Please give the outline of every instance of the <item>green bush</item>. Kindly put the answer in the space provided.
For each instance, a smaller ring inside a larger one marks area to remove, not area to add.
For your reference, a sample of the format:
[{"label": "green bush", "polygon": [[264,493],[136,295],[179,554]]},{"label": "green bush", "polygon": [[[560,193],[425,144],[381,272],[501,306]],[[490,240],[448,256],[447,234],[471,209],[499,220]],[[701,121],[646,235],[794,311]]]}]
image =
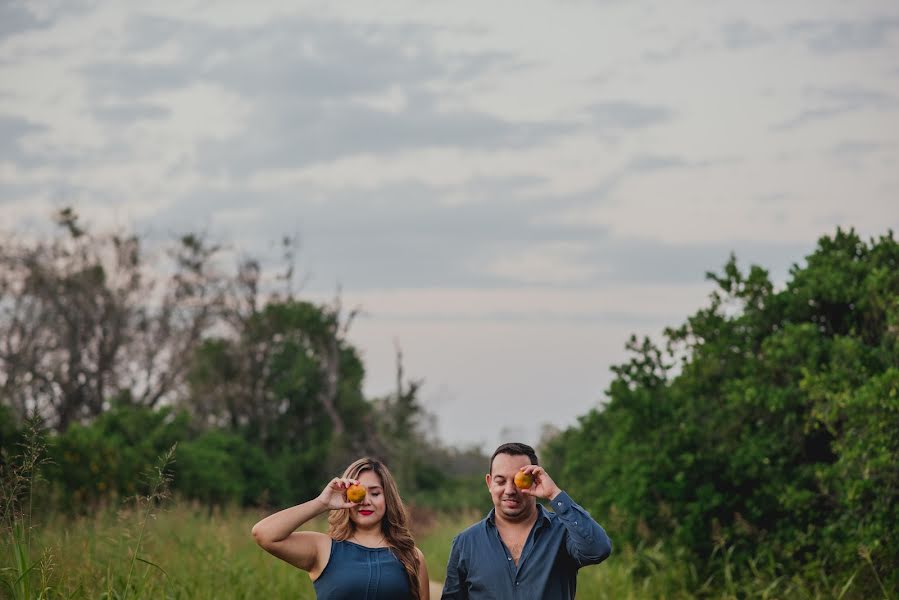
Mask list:
[{"label": "green bush", "polygon": [[227,451],[231,441],[231,435],[220,432],[212,432],[194,441],[182,443],[178,450],[176,473],[177,489],[182,490],[184,496],[198,499],[208,504],[224,504],[241,501],[246,487],[236,455],[232,454]]},{"label": "green bush", "polygon": [[899,321],[899,245],[891,234],[865,244],[855,233],[840,231],[822,239],[804,266],[794,266],[784,289],[776,291],[766,272],[758,266],[742,273],[732,257],[720,274],[709,274],[717,285],[709,306],[691,315],[683,325],[666,331],[663,346],[633,338],[628,345],[634,358],[615,368],[606,406],[582,417],[578,425],[560,434],[547,448],[547,462],[571,485],[573,494],[608,523],[614,539],[634,545],[664,542],[668,547],[688,549],[697,568],[716,572],[724,556],[738,563],[765,557],[786,575],[829,571],[844,582],[854,575],[852,589],[860,597],[899,587],[899,542],[895,535],[899,502]]},{"label": "green bush", "polygon": [[270,460],[261,449],[238,434],[220,429],[212,429],[199,433],[191,429],[188,414],[167,408],[155,410],[122,404],[104,413],[90,425],[72,425],[65,433],[48,438],[51,462],[47,470],[49,479],[59,491],[64,509],[86,512],[103,500],[143,493],[147,490],[146,471],[156,460],[177,442],[177,449],[172,470],[174,488],[181,496],[211,504],[235,503],[249,505],[276,495],[281,498],[289,495],[291,479],[278,459]]},{"label": "green bush", "polygon": [[83,512],[105,498],[145,494],[149,486],[146,476],[148,467],[176,443],[185,439],[188,434],[188,416],[184,413],[178,413],[168,408],[154,410],[119,404],[101,415],[90,425],[74,424],[64,433],[49,437],[48,450],[51,462],[47,470],[49,479],[56,484],[61,493],[64,508]]}]

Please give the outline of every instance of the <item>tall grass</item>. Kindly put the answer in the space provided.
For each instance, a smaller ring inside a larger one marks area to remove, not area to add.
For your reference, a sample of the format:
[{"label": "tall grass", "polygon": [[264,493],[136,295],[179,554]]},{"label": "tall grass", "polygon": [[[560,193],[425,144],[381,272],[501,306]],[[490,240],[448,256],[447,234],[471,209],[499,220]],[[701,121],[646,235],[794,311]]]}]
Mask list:
[{"label": "tall grass", "polygon": [[[270,556],[257,547],[250,535],[251,526],[262,516],[255,512],[232,510],[216,510],[211,513],[206,507],[179,502],[151,515],[141,537],[140,524],[145,514],[132,505],[120,511],[108,510],[90,517],[68,518],[63,515],[54,515],[36,537],[36,543],[52,549],[58,558],[49,598],[91,599],[96,598],[123,598],[126,591],[128,600],[147,598],[171,598],[204,600],[236,598],[313,598],[312,588],[306,574]],[[133,553],[140,539],[140,553]]]},{"label": "tall grass", "polygon": [[[9,559],[0,561],[0,583],[3,596],[18,600],[39,600],[60,597],[76,597],[81,585],[70,592],[58,588],[59,565],[54,561],[54,557],[66,557],[70,550],[69,546],[47,541],[43,537],[56,530],[48,523],[36,524],[34,506],[36,487],[40,482],[40,468],[47,463],[45,443],[39,420],[34,419],[25,427],[21,453],[14,456],[3,456],[0,462],[0,497],[2,504],[0,515],[3,536],[0,542],[0,553]],[[148,581],[148,572],[138,567],[138,563],[154,568],[165,577],[165,569],[140,555],[149,523],[155,517],[157,508],[168,496],[171,481],[168,470],[174,460],[175,446],[159,458],[158,464],[149,472],[147,479],[148,495],[134,497],[132,512],[136,513],[137,536],[125,550],[127,561],[116,560],[120,564],[127,563],[127,573],[121,578],[118,568],[109,563],[105,577],[93,575],[91,579],[104,585],[94,586],[90,596],[114,600],[126,600],[130,597],[142,597]],[[117,527],[117,535],[109,535],[108,540],[119,540],[118,551],[122,552],[121,541],[131,541],[131,527]]]},{"label": "tall grass", "polygon": [[[89,517],[70,518],[63,515],[49,516],[32,534],[33,551],[40,549],[39,556],[53,556],[52,569],[45,569],[46,562],[32,568],[32,596],[14,595],[10,598],[130,599],[161,598],[205,600],[255,598],[315,598],[308,575],[266,554],[254,544],[249,531],[263,513],[237,509],[218,509],[211,512],[203,506],[178,501],[164,510],[147,513],[131,505],[120,511],[107,510]],[[727,563],[724,551],[712,577],[702,580],[688,562],[658,546],[647,548],[620,548],[604,563],[582,569],[578,579],[578,597],[592,600],[617,599],[760,598],[800,599],[855,598],[852,581],[814,580],[779,574],[768,565]],[[479,518],[478,514],[458,517],[437,517],[416,539],[427,560],[430,578],[442,581],[453,535]],[[3,547],[3,563],[9,555]],[[312,525],[321,530],[323,521]]]},{"label": "tall grass", "polygon": [[[159,460],[154,472],[150,473],[149,484],[150,492],[145,496],[137,496],[136,508],[142,512],[136,542],[132,551],[127,576],[121,593],[116,592],[112,595],[123,600],[127,600],[132,588],[131,584],[137,562],[139,561],[151,567],[155,567],[163,576],[167,576],[165,570],[154,562],[139,556],[144,541],[148,523],[157,504],[168,498],[171,480],[168,470],[174,460],[176,445],[174,445]],[[143,577],[134,593],[139,597],[147,579]]]},{"label": "tall grass", "polygon": [[30,421],[24,431],[24,439],[21,445],[21,452],[15,456],[3,455],[0,459],[0,524],[4,537],[2,548],[5,555],[12,557],[12,565],[0,564],[0,582],[3,592],[13,599],[39,599],[48,597],[49,591],[48,580],[52,570],[52,556],[46,552],[41,552],[39,558],[33,559],[32,547],[33,511],[35,486],[40,476],[40,467],[47,462],[45,443],[40,421],[35,418]]}]

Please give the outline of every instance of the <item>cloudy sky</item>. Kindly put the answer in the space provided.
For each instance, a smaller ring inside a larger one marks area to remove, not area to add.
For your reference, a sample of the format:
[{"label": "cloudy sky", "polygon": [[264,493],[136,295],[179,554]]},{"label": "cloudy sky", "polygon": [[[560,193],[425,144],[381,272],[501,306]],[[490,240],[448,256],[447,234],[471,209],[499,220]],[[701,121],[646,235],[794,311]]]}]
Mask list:
[{"label": "cloudy sky", "polygon": [[760,2],[631,0],[516,2],[154,2],[0,1],[0,219],[5,228],[26,231],[41,227],[55,208],[73,204],[92,226],[128,225],[153,238],[198,229],[251,253],[277,255],[273,245],[283,234],[299,233],[306,295],[325,299],[341,284],[346,304],[366,309],[350,336],[365,355],[370,393],[386,393],[392,386],[394,339],[404,349],[407,374],[425,379],[424,402],[438,417],[438,432],[445,442],[491,446],[511,436],[535,443],[544,424],[567,426],[600,401],[629,333],[656,335],[702,305],[710,289],[703,277],[735,251],[741,262],[762,264],[779,280],[835,226],[852,226],[868,237],[899,226],[899,5],[893,0]]}]

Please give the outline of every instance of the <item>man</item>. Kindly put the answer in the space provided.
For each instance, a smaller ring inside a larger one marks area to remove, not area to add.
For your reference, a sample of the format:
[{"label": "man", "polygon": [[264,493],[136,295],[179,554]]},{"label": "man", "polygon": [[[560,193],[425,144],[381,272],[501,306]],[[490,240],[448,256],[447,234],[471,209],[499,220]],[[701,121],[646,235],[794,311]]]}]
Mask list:
[{"label": "man", "polygon": [[[611,543],[604,529],[566,494],[538,464],[536,453],[530,446],[518,442],[500,445],[492,456],[486,481],[494,506],[486,518],[454,537],[442,596],[443,600],[519,599],[568,600],[575,598],[577,570],[583,566],[600,563],[611,554]],[[518,473],[529,474],[534,481],[519,482],[525,489],[516,486],[515,478]],[[549,500],[553,513],[536,503],[537,497]]]}]

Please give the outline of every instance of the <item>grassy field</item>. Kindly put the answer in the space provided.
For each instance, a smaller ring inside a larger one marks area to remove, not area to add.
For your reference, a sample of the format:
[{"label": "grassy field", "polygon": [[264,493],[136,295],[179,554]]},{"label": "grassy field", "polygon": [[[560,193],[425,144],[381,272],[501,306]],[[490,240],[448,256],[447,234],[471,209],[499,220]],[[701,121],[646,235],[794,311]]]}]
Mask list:
[{"label": "grassy field", "polygon": [[[32,570],[30,598],[104,599],[171,598],[183,599],[314,598],[312,587],[306,574],[267,555],[253,543],[249,531],[261,513],[242,510],[213,511],[181,502],[161,511],[130,510],[102,512],[95,517],[74,519],[54,516],[34,524],[30,555],[40,563]],[[768,577],[761,573],[738,584],[729,568],[722,569],[713,593],[682,563],[670,559],[656,549],[633,550],[619,549],[602,565],[583,569],[579,577],[578,598],[592,599],[697,598],[697,594],[707,598],[836,598],[844,588],[851,598],[851,583],[822,581],[815,585],[796,579]],[[416,538],[427,559],[431,578],[440,582],[443,577],[452,536],[480,516],[474,514],[420,519]],[[0,567],[4,568],[1,578],[9,584],[14,583],[14,539],[6,532],[0,547]],[[1,597],[20,598],[22,593],[4,585],[0,590]],[[312,526],[321,529],[326,525],[321,520]]]}]

